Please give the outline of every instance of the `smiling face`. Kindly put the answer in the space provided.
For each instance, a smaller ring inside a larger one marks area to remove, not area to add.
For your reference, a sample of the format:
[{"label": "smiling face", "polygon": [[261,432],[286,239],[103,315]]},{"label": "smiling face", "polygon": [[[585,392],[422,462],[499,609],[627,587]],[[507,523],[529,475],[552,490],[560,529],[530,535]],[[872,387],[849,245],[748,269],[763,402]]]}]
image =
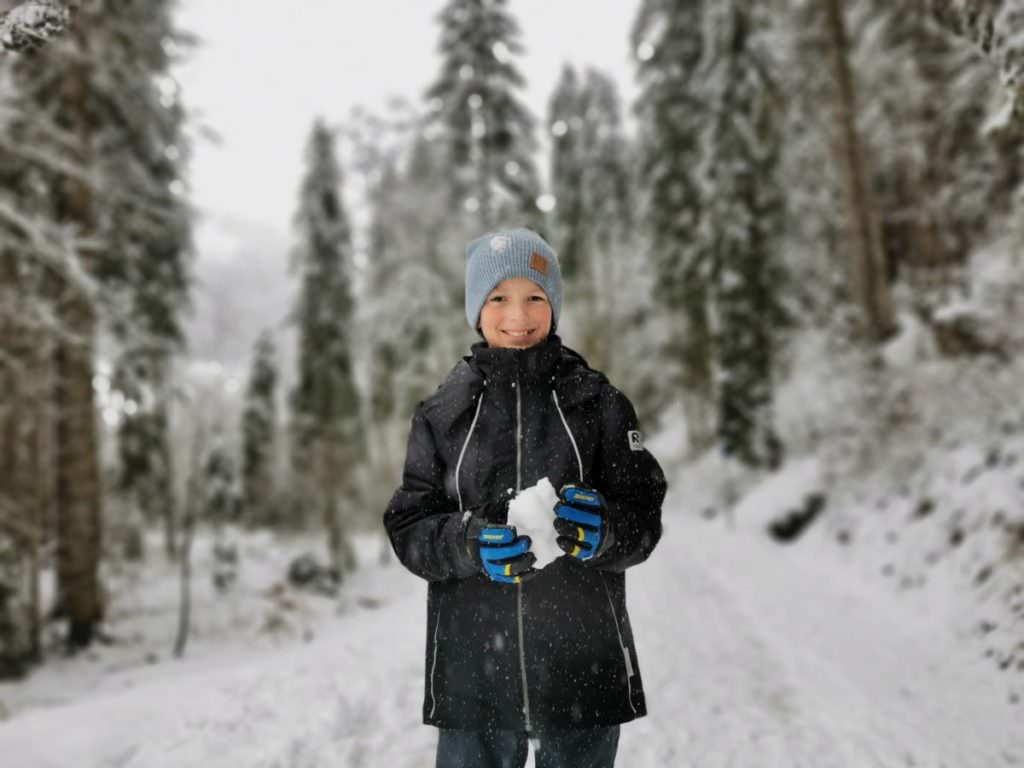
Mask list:
[{"label": "smiling face", "polygon": [[481,310],[479,324],[484,337],[490,347],[526,349],[544,340],[550,333],[552,322],[552,309],[545,292],[538,284],[527,278],[517,277],[504,280],[490,292]]}]

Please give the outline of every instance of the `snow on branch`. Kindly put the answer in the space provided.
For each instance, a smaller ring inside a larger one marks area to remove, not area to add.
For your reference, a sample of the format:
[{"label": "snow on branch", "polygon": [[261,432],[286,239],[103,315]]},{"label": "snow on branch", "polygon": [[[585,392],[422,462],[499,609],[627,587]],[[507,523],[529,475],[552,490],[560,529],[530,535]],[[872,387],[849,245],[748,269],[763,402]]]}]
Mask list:
[{"label": "snow on branch", "polygon": [[1013,127],[1024,131],[1024,0],[930,0],[932,17],[946,30],[974,45],[998,68],[1007,96],[1006,104],[987,121],[986,130],[991,131]]},{"label": "snow on branch", "polygon": [[4,531],[27,543],[39,541],[41,530],[36,526],[22,519],[20,515],[15,514],[19,511],[17,505],[6,496],[0,495],[0,531]]},{"label": "snow on branch", "polygon": [[56,0],[26,0],[19,5],[0,15],[0,52],[10,51],[15,52],[38,49],[52,37],[63,33],[69,24],[71,13],[70,9]]},{"label": "snow on branch", "polygon": [[44,222],[31,219],[0,198],[0,223],[4,224],[21,234],[33,246],[26,254],[37,258],[64,278],[71,288],[87,298],[90,302],[94,302],[99,291],[95,280],[87,273],[78,257],[78,250],[85,246],[96,245],[86,240],[73,238],[59,228]]}]

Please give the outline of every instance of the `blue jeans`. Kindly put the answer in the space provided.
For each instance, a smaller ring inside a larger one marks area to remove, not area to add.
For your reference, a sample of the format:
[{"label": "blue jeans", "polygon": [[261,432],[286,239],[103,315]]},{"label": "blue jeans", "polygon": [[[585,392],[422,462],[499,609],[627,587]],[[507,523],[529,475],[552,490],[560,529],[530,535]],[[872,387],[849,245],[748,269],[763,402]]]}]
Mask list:
[{"label": "blue jeans", "polygon": [[[439,729],[436,768],[524,768],[528,754],[528,736],[525,732],[505,731],[478,731]],[[538,735],[540,748],[535,751],[535,768],[613,768],[618,744],[620,728],[616,725],[611,727],[574,730],[548,731]]]}]

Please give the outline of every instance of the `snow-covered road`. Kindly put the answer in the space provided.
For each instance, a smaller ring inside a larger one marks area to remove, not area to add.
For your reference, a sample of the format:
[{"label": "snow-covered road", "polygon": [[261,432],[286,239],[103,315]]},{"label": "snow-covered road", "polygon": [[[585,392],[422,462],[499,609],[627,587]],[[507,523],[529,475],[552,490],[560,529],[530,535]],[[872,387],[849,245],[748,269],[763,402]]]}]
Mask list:
[{"label": "snow-covered road", "polygon": [[948,633],[910,620],[885,594],[867,593],[840,579],[843,567],[805,557],[803,551],[768,545],[763,537],[679,521],[665,533],[670,545],[644,568],[637,570],[630,584],[631,605],[652,716],[623,731],[623,766],[677,765],[704,768],[757,765],[766,768],[863,768],[879,766],[945,766],[949,768],[986,768],[1024,764],[1024,731],[1021,708],[1008,703],[1005,681],[975,653],[957,645]]},{"label": "snow-covered road", "polygon": [[[988,768],[1024,765],[1024,705],[1010,703],[1000,674],[948,631],[907,614],[895,599],[857,583],[844,565],[827,561],[812,548],[773,546],[754,532],[729,530],[684,513],[678,499],[669,499],[664,539],[652,559],[629,574],[630,607],[651,715],[623,728],[619,764],[625,768],[746,768],[848,768],[905,767]],[[432,765],[435,731],[420,724],[425,587],[393,563],[388,567],[366,567],[348,585],[347,611],[321,628],[313,642],[273,653],[232,647],[217,655],[125,676],[74,702],[28,713],[0,724],[0,764],[14,768],[242,768],[322,768]]]}]

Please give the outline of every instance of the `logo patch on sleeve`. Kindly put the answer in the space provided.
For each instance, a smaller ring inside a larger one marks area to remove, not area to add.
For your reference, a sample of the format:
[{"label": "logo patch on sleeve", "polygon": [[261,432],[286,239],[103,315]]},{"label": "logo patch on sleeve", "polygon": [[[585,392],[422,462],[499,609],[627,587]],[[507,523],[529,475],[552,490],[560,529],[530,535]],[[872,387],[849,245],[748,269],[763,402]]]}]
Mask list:
[{"label": "logo patch on sleeve", "polygon": [[644,449],[643,441],[641,432],[636,430],[632,430],[627,432],[629,446],[632,451],[643,451]]}]

